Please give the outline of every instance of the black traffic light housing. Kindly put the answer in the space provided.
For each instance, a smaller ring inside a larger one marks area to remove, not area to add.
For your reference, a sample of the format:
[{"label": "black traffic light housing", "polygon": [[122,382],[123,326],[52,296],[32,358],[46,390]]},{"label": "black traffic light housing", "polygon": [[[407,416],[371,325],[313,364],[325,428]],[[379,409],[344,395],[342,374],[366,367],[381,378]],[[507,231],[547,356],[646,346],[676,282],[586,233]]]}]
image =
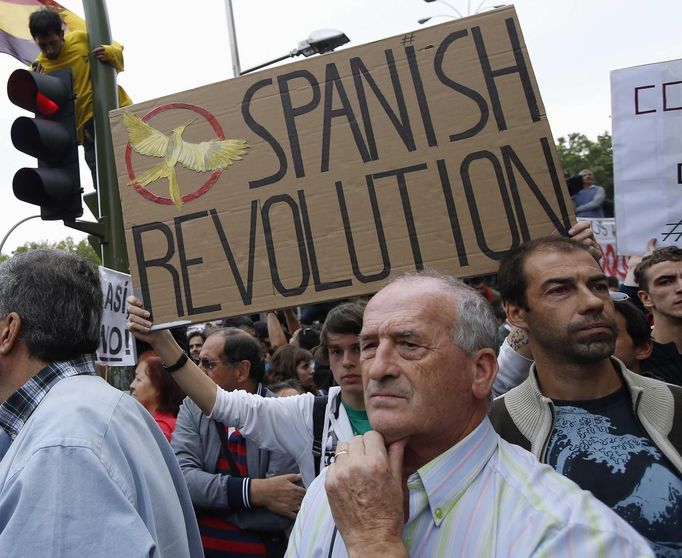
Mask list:
[{"label": "black traffic light housing", "polygon": [[83,215],[78,157],[74,96],[71,69],[64,69],[46,74],[20,69],[12,73],[7,84],[8,97],[12,103],[35,114],[35,118],[18,117],[11,127],[11,139],[17,149],[38,159],[38,168],[23,168],[17,171],[13,179],[13,192],[18,199],[41,207],[41,219],[46,220],[59,220],[72,221]]}]

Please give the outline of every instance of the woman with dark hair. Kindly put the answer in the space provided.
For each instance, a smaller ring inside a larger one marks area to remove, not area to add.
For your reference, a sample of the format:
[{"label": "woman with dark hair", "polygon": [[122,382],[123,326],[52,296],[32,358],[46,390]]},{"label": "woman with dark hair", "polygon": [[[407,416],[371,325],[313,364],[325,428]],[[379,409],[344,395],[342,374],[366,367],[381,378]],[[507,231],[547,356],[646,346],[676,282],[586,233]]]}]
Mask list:
[{"label": "woman with dark hair", "polygon": [[268,373],[267,382],[269,385],[285,381],[291,379],[297,380],[303,389],[307,392],[317,395],[317,388],[313,380],[312,355],[309,351],[300,347],[293,345],[285,345],[277,349],[271,357],[270,366]]},{"label": "woman with dark hair", "polygon": [[148,410],[157,423],[169,442],[176,425],[176,417],[185,394],[163,369],[161,360],[154,351],[146,351],[139,357],[134,379],[130,385],[131,395]]}]

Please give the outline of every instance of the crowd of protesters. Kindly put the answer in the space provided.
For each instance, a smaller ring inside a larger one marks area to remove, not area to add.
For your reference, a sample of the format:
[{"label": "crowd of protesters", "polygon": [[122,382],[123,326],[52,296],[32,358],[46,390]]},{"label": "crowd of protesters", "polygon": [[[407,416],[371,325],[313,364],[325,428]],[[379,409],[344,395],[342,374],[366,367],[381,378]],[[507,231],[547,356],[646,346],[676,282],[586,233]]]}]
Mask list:
[{"label": "crowd of protesters", "polygon": [[[138,340],[138,360],[128,396],[98,377],[93,358],[100,334],[102,298],[97,271],[78,256],[45,249],[18,255],[0,265],[0,556],[181,557],[231,558],[296,556],[345,557],[618,556],[682,556],[682,248],[649,246],[646,255],[631,258],[625,282],[613,284],[599,266],[601,252],[587,223],[578,223],[563,237],[538,238],[510,249],[495,275],[458,279],[429,270],[392,277],[374,296],[227,318],[185,329],[155,331],[141,300],[130,296],[128,327]],[[87,34],[64,35],[57,14],[43,9],[31,16],[31,34],[42,51],[34,71],[75,65],[79,138],[95,178],[89,94]],[[604,191],[585,168],[572,195],[577,216],[603,217]],[[114,43],[93,49],[94,58],[122,70],[122,48]]]},{"label": "crowd of protesters", "polygon": [[96,271],[77,256],[47,249],[17,256],[0,265],[0,551],[3,556],[195,556],[218,557],[263,556],[678,556],[682,550],[682,249],[666,247],[631,260],[633,270],[615,292],[599,266],[600,251],[586,223],[571,228],[571,238],[549,237],[524,243],[507,254],[497,275],[462,281],[430,271],[397,276],[369,300],[338,301],[316,311],[322,322],[305,323],[294,309],[231,318],[181,331],[153,330],[140,300],[129,297],[129,327],[141,346],[129,397],[96,376],[92,355],[98,340],[102,298]]}]

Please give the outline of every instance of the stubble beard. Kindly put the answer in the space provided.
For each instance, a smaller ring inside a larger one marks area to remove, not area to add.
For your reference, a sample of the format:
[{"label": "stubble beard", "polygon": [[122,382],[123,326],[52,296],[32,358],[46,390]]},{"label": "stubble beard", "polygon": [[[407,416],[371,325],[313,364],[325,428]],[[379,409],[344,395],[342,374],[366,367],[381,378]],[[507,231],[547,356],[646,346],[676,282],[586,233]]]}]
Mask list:
[{"label": "stubble beard", "polygon": [[[592,319],[587,319],[572,323],[564,330],[557,334],[551,329],[543,328],[541,334],[536,336],[546,346],[550,353],[561,357],[563,361],[585,365],[594,364],[611,356],[615,350],[617,331],[616,323],[612,318],[602,315],[598,320]],[[594,333],[587,338],[580,339],[575,336],[584,325],[595,321],[602,322],[609,328],[609,332]]]},{"label": "stubble beard", "polygon": [[614,354],[616,340],[614,335],[611,339],[597,340],[592,341],[578,342],[569,347],[569,353],[573,358],[574,362],[581,364],[593,364],[609,357]]}]

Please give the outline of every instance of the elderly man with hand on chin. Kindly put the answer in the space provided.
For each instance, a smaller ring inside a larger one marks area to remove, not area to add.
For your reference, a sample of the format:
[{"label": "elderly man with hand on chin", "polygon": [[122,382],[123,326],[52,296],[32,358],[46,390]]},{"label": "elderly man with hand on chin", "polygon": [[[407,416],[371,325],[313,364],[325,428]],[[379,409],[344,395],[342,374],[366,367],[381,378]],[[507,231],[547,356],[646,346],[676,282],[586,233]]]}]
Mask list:
[{"label": "elderly man with hand on chin", "polygon": [[599,556],[611,551],[620,556],[652,556],[651,550],[641,537],[609,509],[572,482],[539,463],[529,452],[505,442],[496,434],[486,416],[491,388],[497,371],[495,322],[488,304],[474,290],[449,277],[430,273],[401,276],[377,293],[366,307],[361,335],[361,358],[366,407],[374,430],[337,446],[336,461],[309,487],[290,540],[287,556],[358,557],[388,556],[461,557],[482,556]]}]

